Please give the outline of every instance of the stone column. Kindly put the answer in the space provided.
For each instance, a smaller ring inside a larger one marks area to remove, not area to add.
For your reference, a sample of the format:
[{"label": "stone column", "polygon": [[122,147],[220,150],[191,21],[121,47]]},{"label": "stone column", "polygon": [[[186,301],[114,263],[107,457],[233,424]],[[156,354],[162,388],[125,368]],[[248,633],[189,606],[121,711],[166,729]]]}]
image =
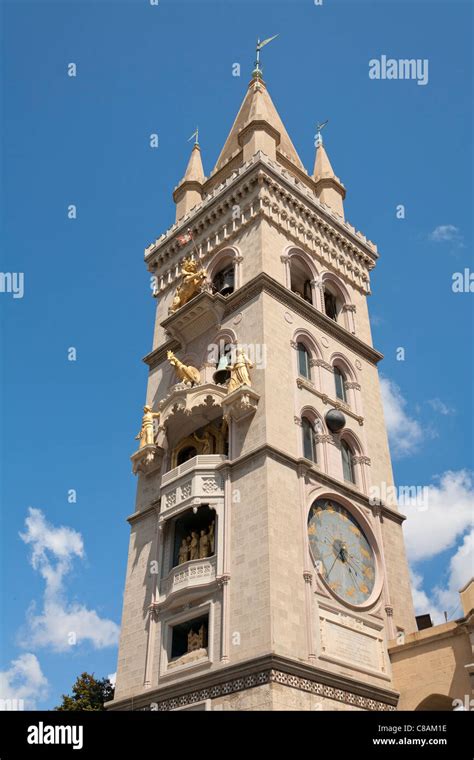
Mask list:
[{"label": "stone column", "polygon": [[222,551],[222,575],[219,579],[219,585],[222,590],[221,625],[221,662],[229,662],[230,616],[229,593],[230,567],[231,516],[232,508],[232,494],[231,471],[228,466],[220,470],[224,481],[223,529],[223,547],[218,547],[218,551]]},{"label": "stone column", "polygon": [[155,611],[159,598],[160,577],[162,573],[161,569],[162,555],[163,554],[161,546],[162,542],[162,525],[157,525],[155,535],[154,560],[155,564],[153,568],[154,572],[149,567],[149,573],[151,573],[152,582],[151,603],[148,610],[148,633],[145,660],[144,679],[143,684],[146,689],[152,687],[152,678],[156,633],[157,619]]},{"label": "stone column", "polygon": [[309,662],[314,662],[316,658],[314,643],[313,616],[312,605],[312,586],[313,570],[311,566],[310,560],[307,531],[307,519],[306,498],[305,479],[306,467],[303,465],[298,465],[298,475],[302,521],[301,519],[303,534],[303,550],[304,554],[303,567],[303,578],[305,586],[306,633],[308,657]]},{"label": "stone column", "polygon": [[380,558],[382,566],[383,577],[383,590],[384,606],[386,618],[387,632],[388,639],[396,639],[397,634],[393,617],[393,607],[391,603],[390,594],[387,582],[386,567],[384,551],[384,543],[382,531],[382,523],[383,519],[382,512],[382,505],[379,503],[373,506],[373,511],[375,523],[375,529],[376,537],[380,553]]},{"label": "stone column", "polygon": [[342,312],[344,313],[345,325],[346,329],[353,334],[357,333],[356,332],[355,319],[356,306],[353,304],[344,304],[342,307]]}]

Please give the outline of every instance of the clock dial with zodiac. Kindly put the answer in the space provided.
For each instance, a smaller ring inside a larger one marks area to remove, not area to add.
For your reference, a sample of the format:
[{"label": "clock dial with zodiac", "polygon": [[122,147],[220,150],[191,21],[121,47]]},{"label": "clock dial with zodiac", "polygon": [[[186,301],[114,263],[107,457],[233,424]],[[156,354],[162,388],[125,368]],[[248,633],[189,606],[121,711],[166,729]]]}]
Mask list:
[{"label": "clock dial with zodiac", "polygon": [[345,507],[329,499],[318,499],[311,507],[308,519],[308,534],[310,547],[313,558],[324,581],[339,598],[353,605],[365,604],[373,592],[375,581],[376,564],[374,552],[358,522]]}]

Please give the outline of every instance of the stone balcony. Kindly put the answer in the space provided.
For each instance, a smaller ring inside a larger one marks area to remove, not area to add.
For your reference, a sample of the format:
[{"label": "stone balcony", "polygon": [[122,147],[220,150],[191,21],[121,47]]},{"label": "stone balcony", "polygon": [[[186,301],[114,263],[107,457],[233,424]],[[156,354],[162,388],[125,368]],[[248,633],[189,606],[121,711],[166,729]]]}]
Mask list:
[{"label": "stone balcony", "polygon": [[174,567],[166,577],[161,580],[160,585],[160,596],[163,598],[168,598],[174,593],[185,590],[192,590],[197,587],[214,582],[216,579],[216,556],[203,559],[191,560],[181,565]]},{"label": "stone balcony", "polygon": [[161,505],[160,516],[163,520],[187,507],[204,503],[212,503],[224,496],[223,480],[216,468],[228,459],[223,455],[198,455],[168,472],[162,477],[161,486]]}]

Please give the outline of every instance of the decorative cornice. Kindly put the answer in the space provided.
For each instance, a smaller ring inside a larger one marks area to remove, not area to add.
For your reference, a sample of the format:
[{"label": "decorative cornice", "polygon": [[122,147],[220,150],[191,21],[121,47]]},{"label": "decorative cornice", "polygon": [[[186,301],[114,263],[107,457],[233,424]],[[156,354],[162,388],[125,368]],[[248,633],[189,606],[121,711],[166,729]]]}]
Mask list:
[{"label": "decorative cornice", "polygon": [[333,399],[326,394],[318,390],[311,381],[301,377],[297,377],[296,382],[298,389],[304,388],[320,398],[325,405],[330,404],[334,409],[339,409],[357,421],[361,427],[364,423],[364,418],[352,411],[348,404],[345,403],[338,399]]},{"label": "decorative cornice", "polygon": [[160,508],[160,498],[150,503],[147,507],[128,516],[126,519],[132,526],[136,522],[149,517],[154,516],[158,517],[159,512]]},{"label": "decorative cornice", "polygon": [[[158,264],[162,266],[177,254],[176,259],[183,255],[176,239],[188,228],[192,227],[200,258],[212,253],[215,247],[227,241],[235,231],[255,217],[255,211],[249,215],[247,207],[239,220],[239,224],[231,224],[229,213],[234,205],[242,206],[244,197],[256,183],[265,185],[264,190],[270,194],[276,194],[273,199],[259,195],[259,212],[264,214],[275,223],[275,213],[281,213],[283,223],[282,229],[297,242],[314,255],[315,230],[320,227],[323,235],[332,243],[324,242],[319,255],[338,272],[337,263],[346,268],[341,274],[354,282],[355,286],[368,291],[368,276],[363,270],[372,270],[378,256],[376,246],[317,199],[312,190],[299,182],[277,162],[273,161],[259,151],[253,158],[236,171],[208,195],[177,223],[146,249],[145,258],[152,272]],[[173,281],[174,275],[169,271],[166,286]],[[282,198],[283,206],[279,209],[276,195]],[[340,246],[339,253],[333,246]],[[361,284],[357,279],[362,279],[365,284]],[[215,240],[210,239],[209,232]]]},{"label": "decorative cornice", "polygon": [[290,308],[325,333],[333,337],[344,345],[369,361],[373,364],[377,364],[383,357],[381,353],[358,338],[336,322],[328,317],[313,306],[271,277],[266,272],[262,272],[226,298],[226,308],[224,316],[228,316],[251,300],[257,295],[264,292],[272,296],[281,303]]},{"label": "decorative cornice", "polygon": [[176,352],[181,348],[180,344],[176,339],[171,339],[162,344],[144,357],[143,357],[142,361],[148,365],[151,370],[166,360],[168,350],[169,351]]},{"label": "decorative cornice", "polygon": [[[380,502],[376,503],[367,496],[347,482],[340,481],[332,476],[318,469],[317,465],[304,458],[297,458],[273,446],[265,444],[258,447],[233,460],[224,460],[221,464],[217,465],[215,469],[223,474],[230,474],[233,470],[237,470],[242,466],[246,467],[250,460],[268,456],[285,465],[290,467],[298,473],[311,476],[325,485],[328,489],[341,491],[346,497],[360,503],[364,507],[369,508],[376,517],[384,517],[401,525],[406,518],[404,514],[393,509]],[[156,499],[147,506],[126,518],[131,525],[135,522],[153,515],[158,516],[160,509],[160,500]],[[324,438],[325,442],[335,444],[333,436],[326,434],[315,434],[315,438]],[[295,417],[296,424],[299,418]]]},{"label": "decorative cornice", "polygon": [[[365,343],[343,327],[264,272],[262,272],[254,278],[225,298],[225,305],[224,318],[231,316],[236,311],[240,311],[245,304],[263,292],[267,293],[305,319],[323,332],[331,336],[348,348],[375,365],[382,359],[383,355],[371,346]],[[175,341],[167,341],[167,343],[154,350],[144,357],[143,361],[152,369],[165,360],[167,351],[180,348]],[[192,310],[193,299],[181,309]],[[211,298],[223,299],[218,293]]]},{"label": "decorative cornice", "polygon": [[299,662],[276,655],[266,655],[261,657],[239,663],[190,678],[184,683],[177,683],[152,690],[148,689],[140,694],[107,703],[106,708],[110,710],[147,710],[169,711],[209,699],[213,699],[267,684],[275,683],[366,710],[381,711],[396,711],[399,694],[395,691],[363,683],[339,674],[335,674],[309,664]]},{"label": "decorative cornice", "polygon": [[[230,470],[236,470],[242,466],[246,466],[253,458],[269,456],[298,472],[303,469],[306,474],[312,475],[316,479],[332,490],[336,489],[342,492],[348,498],[359,502],[365,507],[373,510],[374,506],[369,497],[345,481],[341,481],[320,470],[306,458],[296,458],[276,447],[268,444],[263,444],[232,460],[226,460],[216,467],[216,472],[226,467]],[[385,505],[381,505],[382,515],[401,525],[407,519],[405,515]]]}]

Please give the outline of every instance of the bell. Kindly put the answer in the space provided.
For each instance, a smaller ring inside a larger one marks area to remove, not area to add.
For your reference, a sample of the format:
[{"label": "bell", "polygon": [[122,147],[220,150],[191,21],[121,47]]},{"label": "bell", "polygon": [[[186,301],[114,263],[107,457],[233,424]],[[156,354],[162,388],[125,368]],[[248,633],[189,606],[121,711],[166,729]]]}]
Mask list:
[{"label": "bell", "polygon": [[230,295],[234,290],[234,267],[230,267],[218,273],[214,280],[215,291],[224,296]]},{"label": "bell", "polygon": [[234,270],[235,269],[231,268],[224,273],[222,285],[220,291],[221,295],[226,296],[231,294],[234,290]]},{"label": "bell", "polygon": [[222,354],[219,359],[218,365],[216,370],[213,375],[213,379],[216,384],[224,385],[230,376],[229,363],[229,358],[226,354]]}]

